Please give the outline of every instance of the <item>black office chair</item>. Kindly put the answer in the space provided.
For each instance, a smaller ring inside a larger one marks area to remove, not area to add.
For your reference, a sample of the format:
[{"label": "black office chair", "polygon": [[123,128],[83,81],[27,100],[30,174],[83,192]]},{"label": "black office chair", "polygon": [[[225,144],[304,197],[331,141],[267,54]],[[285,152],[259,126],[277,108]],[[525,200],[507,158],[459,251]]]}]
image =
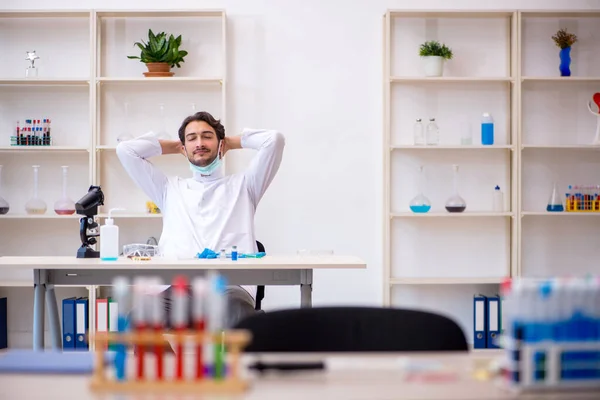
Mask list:
[{"label": "black office chair", "polygon": [[250,316],[239,322],[235,328],[249,330],[252,335],[252,342],[245,348],[245,352],[371,352],[394,351],[469,351],[464,333],[457,323],[447,317],[429,312],[404,309],[366,307],[324,307],[322,308],[306,308],[276,311]]},{"label": "black office chair", "polygon": [[[264,298],[265,290],[265,286],[263,285],[259,285],[258,287],[257,285],[257,290],[255,302],[255,310],[257,311],[261,310],[261,303]],[[265,249],[262,243],[258,241],[256,241],[257,247],[258,252],[265,252]]]}]

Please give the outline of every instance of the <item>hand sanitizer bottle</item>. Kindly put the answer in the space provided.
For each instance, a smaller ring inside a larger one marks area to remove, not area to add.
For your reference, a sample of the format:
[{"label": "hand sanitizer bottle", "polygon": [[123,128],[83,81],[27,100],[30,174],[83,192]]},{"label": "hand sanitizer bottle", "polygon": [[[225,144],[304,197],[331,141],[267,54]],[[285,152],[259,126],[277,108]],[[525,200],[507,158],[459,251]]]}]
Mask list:
[{"label": "hand sanitizer bottle", "polygon": [[100,259],[104,261],[116,261],[119,256],[119,228],[114,223],[112,216],[112,211],[124,210],[120,208],[114,208],[109,210],[108,218],[106,219],[105,224],[100,227]]}]

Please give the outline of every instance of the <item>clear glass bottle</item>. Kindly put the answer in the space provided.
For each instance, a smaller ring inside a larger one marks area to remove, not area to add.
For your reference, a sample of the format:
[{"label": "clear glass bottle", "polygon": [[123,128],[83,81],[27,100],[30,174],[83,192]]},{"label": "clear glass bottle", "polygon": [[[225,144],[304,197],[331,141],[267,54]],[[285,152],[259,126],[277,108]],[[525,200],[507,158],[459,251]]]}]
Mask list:
[{"label": "clear glass bottle", "polygon": [[130,119],[129,106],[129,102],[125,102],[124,105],[124,114],[125,116],[123,125],[124,129],[121,133],[117,138],[117,142],[120,142],[134,139],[134,137],[130,129]]},{"label": "clear glass bottle", "polygon": [[62,166],[62,197],[54,203],[54,209],[57,215],[71,215],[75,213],[75,204],[73,200],[67,196],[68,176],[68,166]]},{"label": "clear glass bottle", "polygon": [[158,138],[168,140],[172,139],[168,132],[167,133],[166,123],[165,108],[164,103],[160,103],[159,105],[160,117],[160,123],[157,135]]},{"label": "clear glass bottle", "polygon": [[468,146],[473,144],[473,137],[471,124],[466,120],[464,120],[460,123],[461,135],[461,145],[463,145]]},{"label": "clear glass bottle", "polygon": [[40,165],[33,165],[34,177],[33,197],[26,203],[25,207],[27,214],[43,214],[46,212],[47,208],[46,202],[41,199],[38,195],[39,175],[39,171]]},{"label": "clear glass bottle", "polygon": [[454,195],[450,196],[446,202],[445,207],[448,212],[456,213],[465,211],[466,207],[466,203],[464,199],[459,195],[458,184],[458,179],[459,166],[455,164],[453,165],[454,177]]},{"label": "clear glass bottle", "polygon": [[8,213],[10,208],[9,204],[2,196],[2,165],[0,165],[0,215],[3,215]]},{"label": "clear glass bottle", "polygon": [[424,213],[428,212],[431,208],[431,204],[429,200],[423,193],[424,179],[423,170],[423,166],[419,166],[419,194],[412,199],[409,204],[410,209],[415,213]]},{"label": "clear glass bottle", "polygon": [[425,137],[424,127],[421,118],[417,118],[413,128],[413,133],[414,145],[420,146],[426,144]]},{"label": "clear glass bottle", "polygon": [[438,126],[435,121],[435,118],[430,118],[426,130],[426,141],[427,145],[438,145],[440,139],[439,134],[439,130]]}]

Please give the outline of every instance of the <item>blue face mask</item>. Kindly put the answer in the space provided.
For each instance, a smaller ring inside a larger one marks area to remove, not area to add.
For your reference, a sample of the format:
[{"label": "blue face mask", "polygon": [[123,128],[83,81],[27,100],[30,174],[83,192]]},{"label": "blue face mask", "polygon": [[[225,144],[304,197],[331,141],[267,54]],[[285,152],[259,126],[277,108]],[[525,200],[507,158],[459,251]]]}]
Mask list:
[{"label": "blue face mask", "polygon": [[190,162],[189,165],[191,172],[197,172],[203,175],[211,175],[217,168],[221,166],[222,162],[222,159],[220,155],[221,151],[221,140],[219,144],[217,157],[208,165],[203,167],[195,165]]}]

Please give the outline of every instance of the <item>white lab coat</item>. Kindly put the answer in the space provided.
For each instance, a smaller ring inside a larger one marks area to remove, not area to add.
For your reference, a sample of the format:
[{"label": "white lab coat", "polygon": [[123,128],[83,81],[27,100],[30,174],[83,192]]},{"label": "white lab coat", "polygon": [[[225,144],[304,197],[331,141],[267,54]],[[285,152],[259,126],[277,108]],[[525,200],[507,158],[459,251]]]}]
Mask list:
[{"label": "white lab coat", "polygon": [[[165,257],[184,258],[194,258],[196,254],[207,248],[216,251],[225,249],[229,252],[232,246],[236,245],[239,253],[251,253],[257,251],[254,227],[254,215],[259,202],[279,169],[285,143],[284,135],[274,130],[244,129],[241,138],[241,147],[259,150],[250,165],[245,171],[225,176],[221,166],[207,177],[194,171],[192,178],[168,177],[147,159],[162,154],[161,147],[157,138],[151,133],[118,144],[116,152],[124,168],[132,179],[161,210],[163,218],[163,228],[159,243],[159,249]],[[243,286],[255,299],[257,287]]]}]

